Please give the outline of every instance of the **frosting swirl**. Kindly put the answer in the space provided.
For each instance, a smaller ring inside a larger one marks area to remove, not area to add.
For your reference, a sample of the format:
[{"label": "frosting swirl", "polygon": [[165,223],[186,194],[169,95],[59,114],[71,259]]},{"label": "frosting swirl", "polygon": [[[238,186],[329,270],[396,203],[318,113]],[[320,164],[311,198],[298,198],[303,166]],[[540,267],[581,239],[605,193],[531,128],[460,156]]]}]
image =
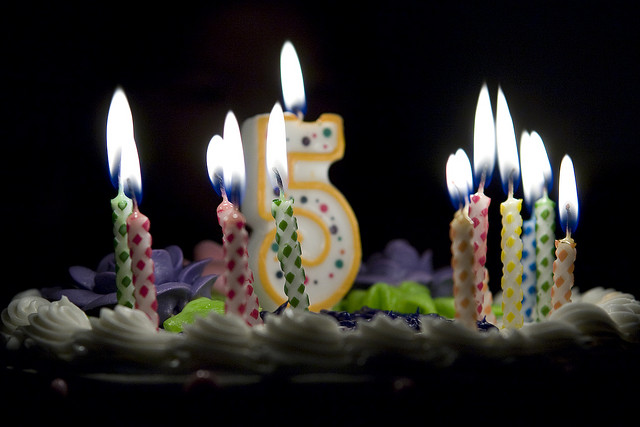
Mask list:
[{"label": "frosting swirl", "polygon": [[287,309],[281,315],[271,316],[266,316],[264,325],[254,328],[254,333],[259,345],[264,345],[269,357],[279,364],[311,366],[322,368],[338,367],[347,363],[348,358],[344,348],[344,335],[340,330],[338,322],[332,317],[303,310]]},{"label": "frosting swirl", "polygon": [[92,356],[104,359],[117,359],[133,362],[163,366],[170,366],[175,365],[175,357],[172,349],[181,336],[162,330],[158,330],[148,316],[140,310],[118,305],[113,309],[105,308],[100,309],[100,317],[90,317],[91,330],[75,334],[75,348],[78,355],[86,357]]},{"label": "frosting swirl", "polygon": [[43,349],[51,351],[60,358],[67,360],[73,358],[73,336],[77,331],[86,330],[91,328],[90,322],[85,313],[72,303],[64,296],[60,300],[49,304],[44,304],[39,306],[36,313],[32,313],[28,317],[29,324],[19,328],[24,332],[25,339],[24,344],[28,349],[36,345]]},{"label": "frosting swirl", "polygon": [[255,344],[253,339],[252,330],[241,317],[230,314],[226,315],[211,311],[207,316],[200,316],[196,318],[193,324],[184,324],[184,341],[181,346],[181,358],[186,365],[198,367],[212,365],[263,371],[267,370],[267,366],[262,359],[260,350]]}]

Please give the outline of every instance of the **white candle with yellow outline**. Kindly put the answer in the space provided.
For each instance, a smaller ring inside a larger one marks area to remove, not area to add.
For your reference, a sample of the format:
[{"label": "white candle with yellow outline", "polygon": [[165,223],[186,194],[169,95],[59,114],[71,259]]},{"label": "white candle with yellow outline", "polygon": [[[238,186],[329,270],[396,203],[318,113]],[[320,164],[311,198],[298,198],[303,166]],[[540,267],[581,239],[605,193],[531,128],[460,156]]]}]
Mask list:
[{"label": "white candle with yellow outline", "polygon": [[513,194],[518,185],[520,172],[514,127],[505,97],[500,87],[497,102],[496,127],[496,136],[499,166],[503,187],[508,195],[508,199],[499,206],[502,217],[501,248],[501,259],[503,266],[501,284],[503,292],[503,328],[517,329],[522,327],[524,321],[522,311],[522,304],[523,294],[521,286],[522,280],[523,266],[521,262],[523,245],[520,236],[522,232],[522,218],[520,214],[523,199],[514,199]]},{"label": "white candle with yellow outline", "polygon": [[563,305],[571,302],[572,290],[574,283],[574,264],[576,257],[576,244],[571,236],[577,226],[578,218],[578,206],[577,189],[572,159],[566,154],[562,160],[559,177],[559,210],[560,222],[566,232],[565,238],[555,241],[556,249],[556,259],[553,265],[553,274],[554,284],[551,293],[552,310],[557,310]]},{"label": "white candle with yellow outline", "polygon": [[[289,183],[287,194],[295,200],[295,214],[298,221],[298,237],[304,248],[303,262],[307,280],[307,291],[311,301],[310,310],[315,311],[325,308],[330,308],[348,292],[359,270],[361,258],[361,244],[358,224],[354,213],[346,199],[329,181],[328,172],[330,165],[343,157],[345,146],[342,118],[335,114],[323,114],[314,122],[302,121],[303,106],[286,106],[299,114],[285,113],[285,120]],[[247,195],[243,207],[243,211],[252,230],[249,243],[250,265],[254,273],[254,285],[264,309],[273,310],[288,299],[282,287],[283,277],[277,257],[276,232],[274,220],[271,214],[272,200],[277,196],[269,182],[266,167],[266,139],[269,114],[262,114],[246,120],[242,126],[242,132],[247,170]],[[301,86],[302,98],[304,105],[304,90]]]}]

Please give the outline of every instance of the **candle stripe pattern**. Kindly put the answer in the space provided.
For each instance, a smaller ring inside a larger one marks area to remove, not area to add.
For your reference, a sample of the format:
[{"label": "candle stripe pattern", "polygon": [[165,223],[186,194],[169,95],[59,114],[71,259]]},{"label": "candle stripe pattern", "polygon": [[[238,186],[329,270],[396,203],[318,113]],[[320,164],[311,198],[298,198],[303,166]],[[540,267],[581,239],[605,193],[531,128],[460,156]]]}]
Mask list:
[{"label": "candle stripe pattern", "polygon": [[239,316],[250,326],[262,324],[262,320],[259,314],[259,301],[253,287],[253,274],[249,267],[249,258],[247,248],[249,238],[245,225],[246,221],[244,216],[229,202],[225,200],[217,208],[218,221],[223,231],[223,251],[226,268],[224,272],[218,279],[222,281],[223,287],[227,291],[225,302],[225,313],[233,313]]},{"label": "candle stripe pattern", "polygon": [[553,271],[554,285],[551,290],[551,298],[553,310],[557,310],[563,305],[571,302],[572,289],[574,282],[574,264],[576,257],[575,241],[572,238],[568,237],[559,241],[555,240],[556,252],[556,259],[553,264]]},{"label": "candle stripe pattern", "polygon": [[522,327],[523,323],[523,316],[521,312],[523,295],[521,286],[522,280],[523,267],[521,261],[523,244],[520,236],[522,232],[522,218],[520,214],[522,200],[510,197],[500,205],[500,210],[502,217],[501,246],[502,247],[501,258],[503,266],[502,273],[501,285],[503,292],[503,300],[502,304],[503,314],[503,327],[510,329],[518,329]]},{"label": "candle stripe pattern", "polygon": [[130,308],[134,308],[135,302],[132,269],[131,264],[130,251],[128,246],[127,219],[132,211],[132,200],[127,197],[121,188],[116,197],[111,200],[113,231],[114,237],[113,241],[115,261],[116,285],[116,292],[118,304],[126,306]]},{"label": "candle stripe pattern", "polygon": [[537,319],[536,312],[537,293],[536,280],[536,254],[535,215],[531,218],[523,222],[523,230],[522,237],[523,245],[522,260],[523,268],[522,283],[521,287],[523,292],[522,311],[524,317],[524,321],[529,322]]},{"label": "candle stripe pattern", "polygon": [[555,203],[547,197],[543,197],[535,202],[534,212],[536,220],[536,277],[537,299],[536,308],[538,321],[545,319],[550,313],[552,308],[551,295],[553,284],[553,276],[555,229]]},{"label": "candle stripe pattern", "polygon": [[491,310],[493,300],[488,283],[488,273],[486,268],[487,238],[489,224],[488,221],[488,210],[491,199],[482,193],[478,192],[470,197],[469,216],[473,223],[473,247],[475,263],[474,274],[474,282],[476,287],[475,294],[475,300],[477,316],[477,320],[482,320],[486,317],[487,321],[491,323],[495,323],[495,316]]},{"label": "candle stripe pattern", "polygon": [[455,318],[468,328],[472,329],[476,329],[476,289],[474,271],[473,230],[473,223],[461,209],[455,212],[454,218],[450,224],[450,232],[452,259],[451,264],[453,271],[453,289],[455,313]]},{"label": "candle stripe pattern", "polygon": [[150,223],[148,218],[135,208],[127,220],[128,242],[130,248],[135,300],[135,308],[144,311],[155,325],[159,325],[159,317],[157,313],[158,306],[156,293],[154,269],[154,263],[152,259],[152,238],[149,232],[150,227]]},{"label": "candle stripe pattern", "polygon": [[302,266],[301,249],[298,239],[298,228],[297,221],[293,214],[293,198],[286,200],[283,197],[273,200],[271,213],[275,220],[276,226],[276,235],[275,237],[278,248],[277,256],[285,279],[284,290],[290,305],[294,308],[307,310],[310,304],[309,297],[306,291],[306,278],[304,270]]}]

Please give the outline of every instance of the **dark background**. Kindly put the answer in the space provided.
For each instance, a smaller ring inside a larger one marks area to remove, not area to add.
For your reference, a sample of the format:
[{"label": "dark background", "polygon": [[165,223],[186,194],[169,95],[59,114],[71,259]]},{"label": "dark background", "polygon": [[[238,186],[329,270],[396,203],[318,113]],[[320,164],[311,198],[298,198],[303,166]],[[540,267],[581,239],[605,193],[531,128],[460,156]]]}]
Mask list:
[{"label": "dark background", "polygon": [[[576,284],[584,289],[601,284],[638,294],[636,176],[638,161],[639,75],[639,21],[629,6],[612,2],[465,2],[395,2],[275,2],[137,3],[99,2],[4,5],[0,13],[1,53],[2,233],[3,252],[1,290],[3,300],[21,289],[69,282],[67,267],[78,264],[93,267],[111,248],[110,200],[115,194],[108,177],[105,142],[106,114],[115,85],[123,85],[132,106],[145,195],[141,209],[151,220],[155,248],[178,243],[190,258],[193,246],[204,238],[221,239],[214,209],[219,202],[206,175],[205,150],[211,135],[221,132],[226,110],[233,109],[240,121],[269,110],[280,97],[279,54],[284,39],[293,41],[302,62],[308,103],[307,120],[314,120],[323,112],[341,113],[345,121],[346,151],[344,159],[332,167],[330,176],[352,205],[360,223],[365,259],[392,238],[406,238],[421,251],[434,248],[436,267],[449,263],[448,224],[454,214],[447,195],[444,170],[448,155],[461,146],[472,156],[473,120],[478,93],[484,80],[489,84],[494,108],[498,84],[503,85],[518,137],[523,129],[537,130],[545,142],[555,175],[553,197],[557,197],[557,176],[562,155],[571,154],[576,168],[581,214],[575,238],[578,243]],[[504,200],[497,169],[487,193],[492,198],[489,261],[493,290],[499,289],[499,203]]]}]

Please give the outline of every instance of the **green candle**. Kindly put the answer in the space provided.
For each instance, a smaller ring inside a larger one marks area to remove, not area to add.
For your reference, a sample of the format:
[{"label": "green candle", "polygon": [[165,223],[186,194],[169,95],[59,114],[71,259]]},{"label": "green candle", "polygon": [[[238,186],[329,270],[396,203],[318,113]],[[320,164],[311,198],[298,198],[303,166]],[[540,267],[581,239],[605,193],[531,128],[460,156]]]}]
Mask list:
[{"label": "green candle", "polygon": [[301,258],[301,248],[298,239],[298,228],[297,221],[293,212],[293,198],[286,199],[282,190],[279,198],[273,200],[271,212],[276,224],[276,234],[275,238],[278,245],[278,249],[277,256],[285,279],[284,290],[290,305],[294,308],[298,308],[308,310],[310,303],[305,284],[306,277]]},{"label": "green candle", "polygon": [[132,274],[130,252],[128,244],[127,229],[127,219],[132,211],[132,200],[125,195],[122,187],[120,187],[117,196],[111,200],[113,228],[114,237],[113,241],[115,258],[115,264],[117,295],[118,304],[133,308],[135,303],[134,292],[134,287],[132,281]]},{"label": "green candle", "polygon": [[551,292],[553,284],[553,268],[555,245],[555,204],[546,194],[535,202],[534,212],[536,219],[535,233],[536,241],[536,275],[537,301],[536,306],[538,321],[545,319],[549,314],[551,310]]}]

